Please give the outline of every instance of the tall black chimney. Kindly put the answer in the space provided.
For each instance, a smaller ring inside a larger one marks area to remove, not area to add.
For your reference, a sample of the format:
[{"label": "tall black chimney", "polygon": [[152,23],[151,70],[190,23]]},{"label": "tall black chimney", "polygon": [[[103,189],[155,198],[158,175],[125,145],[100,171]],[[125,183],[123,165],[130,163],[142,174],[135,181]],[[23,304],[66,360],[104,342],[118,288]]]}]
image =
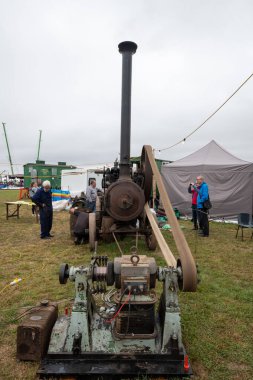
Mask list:
[{"label": "tall black chimney", "polygon": [[118,45],[119,51],[122,55],[122,93],[121,116],[121,131],[120,154],[120,176],[129,176],[130,172],[129,168],[130,166],[130,146],[131,124],[131,88],[132,66],[132,55],[136,52],[137,48],[137,44],[133,42],[129,41],[125,41]]}]

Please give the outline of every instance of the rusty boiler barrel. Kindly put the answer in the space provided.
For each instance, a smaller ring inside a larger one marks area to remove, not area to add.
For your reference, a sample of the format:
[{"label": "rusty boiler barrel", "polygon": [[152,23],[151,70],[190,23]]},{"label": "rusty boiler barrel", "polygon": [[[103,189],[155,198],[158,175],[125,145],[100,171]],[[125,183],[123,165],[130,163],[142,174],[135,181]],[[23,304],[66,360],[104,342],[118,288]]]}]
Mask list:
[{"label": "rusty boiler barrel", "polygon": [[130,180],[119,180],[108,188],[105,199],[105,208],[107,213],[114,219],[120,221],[130,221],[136,219],[142,212],[144,207],[145,201],[144,193],[142,189],[135,183]]}]

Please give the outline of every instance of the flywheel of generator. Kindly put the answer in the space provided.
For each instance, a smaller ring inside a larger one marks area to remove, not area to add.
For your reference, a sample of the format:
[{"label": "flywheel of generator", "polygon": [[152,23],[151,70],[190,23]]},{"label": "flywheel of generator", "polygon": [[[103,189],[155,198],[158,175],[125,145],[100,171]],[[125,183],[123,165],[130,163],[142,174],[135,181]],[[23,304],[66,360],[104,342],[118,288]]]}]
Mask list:
[{"label": "flywheel of generator", "polygon": [[153,175],[152,170],[147,154],[145,147],[143,147],[141,157],[141,169],[142,173],[144,176],[143,191],[144,189],[145,201],[149,203],[152,187]]}]

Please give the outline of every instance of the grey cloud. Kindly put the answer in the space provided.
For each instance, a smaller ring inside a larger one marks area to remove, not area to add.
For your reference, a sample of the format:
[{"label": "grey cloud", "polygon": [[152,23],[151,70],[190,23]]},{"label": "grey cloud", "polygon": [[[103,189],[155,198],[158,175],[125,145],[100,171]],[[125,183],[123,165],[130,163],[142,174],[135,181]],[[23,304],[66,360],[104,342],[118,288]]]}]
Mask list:
[{"label": "grey cloud", "polygon": [[[188,134],[218,107],[252,71],[253,65],[252,41],[253,31],[252,17],[253,5],[252,1],[203,1],[197,0],[161,1],[149,0],[120,2],[116,0],[107,1],[45,0],[6,1],[2,0],[0,4],[1,19],[0,26],[0,118],[6,123],[13,162],[22,163],[35,160],[38,140],[38,130],[42,129],[41,157],[48,162],[66,161],[75,164],[111,161],[117,156],[119,149],[121,78],[121,58],[116,46],[123,40],[134,40],[139,46],[133,60],[132,135],[132,155],[139,155],[143,144],[150,144],[159,149],[171,145]],[[162,158],[176,159],[192,152],[214,139],[232,153],[244,159],[253,161],[252,148],[252,80],[209,122],[186,143],[163,153]],[[3,137],[0,142],[0,164],[7,162],[6,146]]]}]

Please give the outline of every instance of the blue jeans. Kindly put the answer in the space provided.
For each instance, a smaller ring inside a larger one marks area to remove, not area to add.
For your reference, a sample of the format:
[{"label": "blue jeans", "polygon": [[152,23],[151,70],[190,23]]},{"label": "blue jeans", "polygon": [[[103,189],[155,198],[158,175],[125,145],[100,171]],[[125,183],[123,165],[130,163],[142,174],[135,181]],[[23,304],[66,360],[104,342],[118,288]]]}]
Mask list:
[{"label": "blue jeans", "polygon": [[91,210],[91,212],[96,212],[96,201],[92,201],[92,202],[87,201],[87,205],[86,203],[87,208]]}]

